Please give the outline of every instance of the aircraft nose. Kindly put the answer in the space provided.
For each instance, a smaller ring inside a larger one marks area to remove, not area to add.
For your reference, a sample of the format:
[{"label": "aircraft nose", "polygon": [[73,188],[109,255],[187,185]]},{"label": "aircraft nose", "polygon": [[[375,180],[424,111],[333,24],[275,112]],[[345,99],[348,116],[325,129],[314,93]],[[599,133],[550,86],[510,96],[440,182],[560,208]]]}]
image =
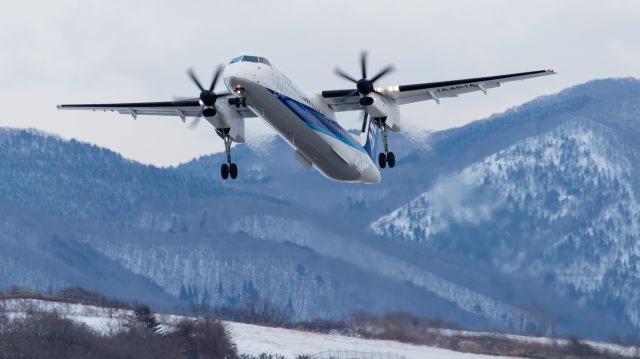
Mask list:
[{"label": "aircraft nose", "polygon": [[244,78],[243,74],[237,66],[229,65],[225,68],[225,69],[223,73],[223,77],[225,84],[228,88],[232,87],[235,83],[239,82],[237,81]]},{"label": "aircraft nose", "polygon": [[242,62],[241,64],[234,64],[227,66],[223,75],[224,77],[225,84],[230,91],[233,91],[237,88],[245,87],[256,82],[255,75],[252,75],[253,73],[251,68]]},{"label": "aircraft nose", "polygon": [[230,64],[225,67],[223,73],[225,77],[235,76],[239,75],[242,71],[242,67],[238,64]]},{"label": "aircraft nose", "polygon": [[381,178],[380,172],[377,167],[373,166],[369,167],[363,171],[361,177],[361,181],[364,183],[374,184],[380,182]]}]

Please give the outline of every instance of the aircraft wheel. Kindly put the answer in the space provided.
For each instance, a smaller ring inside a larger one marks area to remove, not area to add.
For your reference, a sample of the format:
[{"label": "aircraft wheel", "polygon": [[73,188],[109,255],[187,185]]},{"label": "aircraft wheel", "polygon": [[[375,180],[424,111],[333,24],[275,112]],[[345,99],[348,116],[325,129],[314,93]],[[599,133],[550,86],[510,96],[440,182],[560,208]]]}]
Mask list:
[{"label": "aircraft wheel", "polygon": [[230,176],[232,179],[236,179],[238,174],[238,169],[236,164],[234,163],[232,163],[229,168],[229,172]]},{"label": "aircraft wheel", "polygon": [[221,174],[222,178],[226,180],[229,176],[230,170],[228,164],[227,165],[226,163],[221,166]]},{"label": "aircraft wheel", "polygon": [[392,168],[395,166],[395,156],[393,152],[389,152],[387,155],[387,162],[389,167]]},{"label": "aircraft wheel", "polygon": [[378,157],[379,164],[380,168],[385,168],[386,166],[387,161],[387,157],[384,153],[380,153]]}]

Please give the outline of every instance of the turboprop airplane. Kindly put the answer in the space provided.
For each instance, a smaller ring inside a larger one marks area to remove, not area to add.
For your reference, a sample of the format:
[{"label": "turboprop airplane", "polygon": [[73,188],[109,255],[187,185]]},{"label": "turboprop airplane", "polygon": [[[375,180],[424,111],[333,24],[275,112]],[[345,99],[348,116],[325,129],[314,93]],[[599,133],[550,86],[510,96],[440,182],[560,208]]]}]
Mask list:
[{"label": "turboprop airplane", "polygon": [[[131,115],[134,119],[139,115],[178,116],[185,122],[187,117],[194,117],[192,125],[196,125],[203,117],[214,127],[217,134],[224,142],[227,162],[221,165],[221,177],[235,179],[238,175],[238,165],[232,161],[231,146],[233,142],[244,143],[245,118],[262,117],[293,149],[295,158],[306,168],[313,167],[326,177],[339,181],[359,183],[378,183],[382,179],[379,168],[393,168],[396,163],[395,154],[389,150],[388,132],[400,132],[403,127],[398,106],[419,101],[432,100],[439,104],[442,99],[480,90],[486,94],[488,89],[497,87],[506,82],[556,74],[552,69],[476,78],[438,82],[378,87],[375,83],[394,69],[391,65],[386,67],[373,76],[368,77],[366,53],[362,53],[360,61],[361,79],[356,79],[336,67],[335,74],[355,84],[354,88],[339,90],[328,90],[317,93],[305,93],[264,57],[245,55],[235,57],[224,67],[218,68],[208,89],[203,86],[191,69],[187,73],[200,92],[199,98],[161,102],[58,105],[59,110],[94,110],[112,111]],[[360,139],[356,138],[336,122],[335,112],[363,110]],[[228,92],[213,92],[221,75]],[[383,150],[377,154],[377,143],[381,133]]]}]

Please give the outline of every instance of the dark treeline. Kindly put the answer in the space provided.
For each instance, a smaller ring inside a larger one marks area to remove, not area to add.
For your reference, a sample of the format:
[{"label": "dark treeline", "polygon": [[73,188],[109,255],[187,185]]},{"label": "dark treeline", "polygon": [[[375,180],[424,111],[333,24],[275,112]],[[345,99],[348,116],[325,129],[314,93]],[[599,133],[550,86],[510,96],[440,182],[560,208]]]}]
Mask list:
[{"label": "dark treeline", "polygon": [[110,298],[99,293],[87,290],[81,287],[73,286],[63,288],[56,292],[43,293],[14,286],[6,291],[0,291],[0,299],[37,299],[55,302],[72,303],[78,303],[103,307],[122,309],[131,309],[135,304],[128,303],[115,298]]},{"label": "dark treeline", "polygon": [[259,325],[275,327],[291,327],[295,325],[290,311],[268,300],[252,297],[246,299],[237,307],[214,307],[194,305],[190,306],[187,314],[198,316],[212,316],[226,320]]},{"label": "dark treeline", "polygon": [[211,318],[200,318],[196,320],[186,320],[178,323],[176,329],[164,334],[147,306],[135,307],[134,313],[122,329],[106,334],[99,333],[84,324],[65,318],[55,312],[31,311],[22,316],[15,316],[11,319],[4,313],[0,311],[0,358],[65,358],[69,359],[84,358],[199,358],[234,359],[238,357],[235,346],[223,324],[219,320]]}]

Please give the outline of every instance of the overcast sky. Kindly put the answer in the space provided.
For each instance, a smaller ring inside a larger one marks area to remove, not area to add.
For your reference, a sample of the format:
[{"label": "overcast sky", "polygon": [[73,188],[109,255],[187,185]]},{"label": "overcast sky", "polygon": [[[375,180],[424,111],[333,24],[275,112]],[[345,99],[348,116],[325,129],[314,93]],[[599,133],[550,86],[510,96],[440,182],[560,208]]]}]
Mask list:
[{"label": "overcast sky", "polygon": [[[174,96],[195,97],[199,94],[184,74],[190,65],[208,82],[215,67],[241,52],[263,55],[301,87],[310,91],[349,88],[349,84],[332,74],[336,64],[356,76],[360,50],[368,49],[371,73],[390,63],[398,69],[378,85],[395,85],[446,80],[552,68],[560,75],[507,84],[484,95],[480,93],[442,100],[441,106],[429,101],[402,107],[403,118],[417,130],[437,130],[461,125],[533,99],[595,78],[640,76],[640,49],[639,34],[640,1],[587,0],[393,1],[259,1],[255,0],[232,1],[31,1],[4,1],[0,15],[0,127],[34,128],[113,149],[128,158],[158,165],[173,165],[224,148],[206,121],[192,131],[177,118],[140,116],[135,122],[129,116],[107,113],[56,111],[56,104],[67,103],[171,100]],[[258,118],[246,121],[249,142],[271,131]],[[346,124],[355,128],[357,112],[338,117]]]}]

